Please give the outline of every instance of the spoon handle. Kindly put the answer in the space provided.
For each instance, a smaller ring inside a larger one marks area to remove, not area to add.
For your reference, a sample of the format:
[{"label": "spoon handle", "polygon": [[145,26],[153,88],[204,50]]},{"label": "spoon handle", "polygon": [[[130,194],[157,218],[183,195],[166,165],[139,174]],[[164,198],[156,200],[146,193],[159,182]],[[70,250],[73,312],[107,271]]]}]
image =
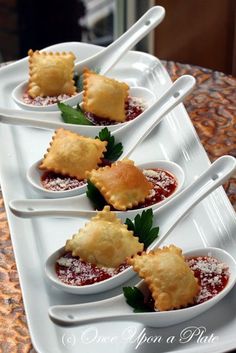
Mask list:
[{"label": "spoon handle", "polygon": [[[59,121],[55,121],[60,115],[60,113],[56,112],[43,112],[43,113],[27,111],[11,109],[0,108],[0,123],[6,124],[17,125],[47,129],[53,129],[53,130],[61,127],[65,127],[64,123]],[[48,121],[44,120],[40,120],[42,116],[49,118],[48,119]]]},{"label": "spoon handle", "polygon": [[[128,306],[123,295],[123,294],[104,300],[97,302],[86,303],[82,304],[70,305],[59,305],[50,307],[48,312],[50,317],[52,321],[59,325],[68,326],[78,325],[82,324],[86,324],[92,322],[111,320],[121,320],[125,318],[131,321],[134,315],[132,312],[132,308]],[[138,320],[137,316],[134,321]]]},{"label": "spoon handle", "polygon": [[98,212],[91,210],[90,200],[84,194],[76,196],[64,198],[54,199],[25,199],[13,200],[9,202],[9,206],[13,214],[19,217],[23,218],[48,216],[63,217],[90,217]]},{"label": "spoon handle", "polygon": [[87,59],[79,63],[77,67],[81,72],[85,65],[91,69],[99,69],[99,73],[103,75],[109,71],[118,61],[124,54],[126,52],[134,46],[154,28],[162,21],[165,15],[165,11],[163,7],[159,6],[155,6],[150,9],[130,28],[122,35],[105,49],[101,52],[97,54],[90,59]]},{"label": "spoon handle", "polygon": [[166,238],[179,221],[196,205],[210,193],[222,184],[233,174],[236,169],[236,161],[234,157],[230,156],[222,156],[215,161],[195,182],[178,194],[170,201],[155,211],[154,211],[155,217],[163,235],[155,241],[154,241],[149,249],[157,248]]},{"label": "spoon handle", "polygon": [[124,147],[122,156],[119,158],[121,159],[129,156],[136,146],[144,140],[147,135],[151,132],[154,127],[158,125],[167,113],[168,113],[184,99],[192,90],[195,84],[196,80],[192,76],[188,75],[183,75],[175,81],[169,89],[163,94],[161,98],[157,101],[145,111],[144,111],[142,115],[142,119],[132,121],[127,125],[117,130],[112,134],[116,139],[118,141],[122,143]]}]

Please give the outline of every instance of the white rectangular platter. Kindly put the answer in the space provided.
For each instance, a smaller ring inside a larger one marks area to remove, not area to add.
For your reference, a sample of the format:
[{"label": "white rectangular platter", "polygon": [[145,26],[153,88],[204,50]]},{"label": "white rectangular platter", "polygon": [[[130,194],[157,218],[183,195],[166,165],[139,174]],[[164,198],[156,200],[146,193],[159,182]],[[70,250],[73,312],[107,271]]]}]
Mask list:
[{"label": "white rectangular platter", "polygon": [[[212,309],[189,322],[163,329],[152,329],[133,322],[116,322],[100,323],[72,328],[61,328],[51,322],[47,313],[50,305],[78,303],[103,299],[121,292],[121,288],[95,296],[76,296],[63,293],[47,284],[44,274],[44,264],[47,257],[58,248],[84,224],[85,219],[40,218],[31,220],[20,219],[11,214],[8,208],[9,201],[13,199],[39,197],[29,186],[26,179],[26,170],[35,161],[42,157],[52,136],[52,131],[21,127],[0,125],[0,178],[21,285],[28,324],[33,344],[37,352],[42,353],[78,352],[89,353],[128,353],[137,351],[144,352],[200,352],[223,352],[236,347],[236,288],[221,302]],[[180,164],[186,173],[186,186],[195,180],[209,165],[209,160],[197,136],[183,105],[176,107],[135,151],[131,156],[137,163],[157,159],[171,160]],[[168,244],[173,243],[185,250],[202,246],[211,246],[222,247],[236,257],[236,223],[234,211],[221,187],[203,201],[179,224],[166,241]],[[171,81],[161,62],[151,55],[138,52],[129,52],[110,73],[110,76],[123,80],[134,86],[144,86],[151,89],[158,98],[169,86]],[[0,106],[17,108],[10,98],[11,89],[23,79],[27,79],[27,62],[24,61],[25,70],[18,71],[16,63],[0,70]],[[80,43],[62,43],[49,48],[58,51],[73,51],[81,60],[99,51],[101,47]]]}]

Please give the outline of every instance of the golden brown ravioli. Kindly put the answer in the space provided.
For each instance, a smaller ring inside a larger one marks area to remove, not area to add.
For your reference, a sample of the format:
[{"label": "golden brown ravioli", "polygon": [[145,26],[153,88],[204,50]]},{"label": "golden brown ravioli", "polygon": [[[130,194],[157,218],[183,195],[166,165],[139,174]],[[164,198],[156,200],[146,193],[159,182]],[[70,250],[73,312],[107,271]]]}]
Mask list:
[{"label": "golden brown ravioli", "polygon": [[99,141],[101,140],[81,136],[68,130],[60,128],[61,129],[56,130],[49,147],[39,168],[43,170],[51,171],[72,177],[75,177],[80,180],[85,178],[86,172],[98,167],[98,165],[103,157],[103,154],[106,150],[107,141]]},{"label": "golden brown ravioli", "polygon": [[190,268],[186,263],[181,249],[173,245],[161,249],[157,249],[148,253],[143,253],[128,259],[128,263],[133,266],[134,269],[147,284],[150,290],[155,303],[155,309],[162,311],[181,308],[193,303],[194,298],[198,293],[200,289],[198,282]]},{"label": "golden brown ravioli", "polygon": [[71,251],[73,256],[79,256],[82,260],[101,266],[116,268],[121,264],[125,262],[126,258],[135,254],[143,250],[143,244],[138,242],[138,238],[133,235],[133,232],[128,230],[126,225],[121,223],[121,220],[116,217],[115,213],[111,212],[109,206],[105,206],[103,210],[97,213],[97,215],[91,219],[89,223],[86,224],[84,228],[80,229],[78,233],[74,235],[72,239],[67,241],[65,249],[67,251]]},{"label": "golden brown ravioli", "polygon": [[137,205],[145,200],[153,186],[146,178],[141,170],[135,166],[133,161],[126,159],[113,163],[111,166],[107,166],[99,168],[86,173],[87,178],[93,183],[103,196],[108,203],[118,210],[123,210],[130,209]]},{"label": "golden brown ravioli", "polygon": [[83,108],[86,112],[90,112],[101,118],[119,122],[124,122],[126,118],[126,104],[128,96],[128,92],[129,86],[125,83],[119,82],[113,79],[100,75],[89,70],[85,68],[83,78],[84,95],[83,96]]},{"label": "golden brown ravioli", "polygon": [[31,97],[34,98],[38,96],[44,97],[47,96],[57,96],[61,94],[73,95],[76,91],[76,89],[73,78],[74,72],[74,63],[75,57],[73,53],[71,52],[54,53],[50,52],[42,52],[29,50],[28,54],[29,56],[29,81],[28,92]]}]

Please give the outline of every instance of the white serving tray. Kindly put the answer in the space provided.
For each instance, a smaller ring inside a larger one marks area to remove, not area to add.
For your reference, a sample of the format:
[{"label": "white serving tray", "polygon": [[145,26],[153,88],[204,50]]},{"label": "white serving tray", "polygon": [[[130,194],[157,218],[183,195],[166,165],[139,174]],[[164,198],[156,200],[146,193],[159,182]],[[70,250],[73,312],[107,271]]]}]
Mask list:
[{"label": "white serving tray", "polygon": [[[31,220],[20,219],[12,215],[8,208],[10,199],[39,197],[26,182],[26,170],[36,160],[40,159],[48,146],[53,132],[30,128],[0,125],[0,178],[21,285],[28,324],[33,344],[38,353],[79,353],[102,353],[160,352],[170,352],[174,351],[191,353],[206,352],[223,352],[236,347],[236,316],[235,312],[236,302],[236,288],[221,302],[209,311],[193,320],[179,325],[161,329],[146,328],[139,324],[131,322],[111,322],[82,326],[75,328],[60,328],[50,321],[47,313],[49,305],[62,304],[70,304],[103,299],[121,292],[121,288],[95,296],[76,296],[60,292],[47,283],[44,274],[44,263],[47,257],[64,243],[84,223],[86,219],[70,219],[42,218]],[[186,174],[186,186],[190,183],[208,167],[209,160],[199,140],[183,105],[179,105],[151,134],[135,151],[131,156],[137,163],[155,159],[167,159],[178,163],[183,167]],[[236,223],[234,211],[221,186],[197,206],[176,228],[165,243],[173,243],[185,250],[202,246],[222,247],[236,257]],[[151,89],[158,97],[170,84],[170,78],[160,62],[153,56],[138,52],[129,52],[111,72],[110,75],[133,85],[144,86]],[[25,60],[0,69],[0,105],[6,107],[17,107],[10,97],[11,90],[19,82],[27,78],[27,64]],[[101,50],[98,46],[81,43],[64,43],[50,47],[54,50],[72,50],[81,60]],[[22,62],[24,67],[19,68]],[[128,283],[134,285],[135,281]]]}]

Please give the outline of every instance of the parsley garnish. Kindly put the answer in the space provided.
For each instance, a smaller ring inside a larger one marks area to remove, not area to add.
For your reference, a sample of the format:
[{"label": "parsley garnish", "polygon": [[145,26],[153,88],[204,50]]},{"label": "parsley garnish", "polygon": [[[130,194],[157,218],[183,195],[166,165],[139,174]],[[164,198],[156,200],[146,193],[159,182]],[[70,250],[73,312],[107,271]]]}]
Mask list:
[{"label": "parsley garnish", "polygon": [[73,79],[76,87],[76,91],[79,92],[80,92],[80,86],[79,88],[80,82],[79,82],[81,75],[80,77],[76,71],[74,74],[74,75]]},{"label": "parsley garnish", "polygon": [[94,138],[96,138],[100,139],[102,141],[107,141],[108,143],[106,148],[107,150],[104,154],[104,159],[109,161],[112,162],[116,161],[122,154],[123,152],[123,147],[122,143],[115,143],[115,138],[111,134],[107,127],[105,128],[103,128],[99,133],[99,135]]},{"label": "parsley garnish", "polygon": [[125,297],[127,302],[130,306],[134,308],[134,312],[149,312],[154,310],[150,309],[152,308],[146,304],[145,303],[145,299],[143,293],[136,287],[123,287],[123,293]]},{"label": "parsley garnish", "polygon": [[[153,222],[153,212],[151,208],[143,211],[141,215],[139,214],[136,215],[133,221],[128,218],[126,219],[125,223],[127,226],[128,230],[133,231],[134,235],[139,238],[139,242],[144,244],[144,248],[147,249],[150,244],[158,237],[159,227],[152,228]],[[90,180],[88,180],[86,196],[91,200],[97,210],[102,210],[107,203],[106,201],[100,192],[93,184]]]},{"label": "parsley garnish", "polygon": [[[77,91],[80,92],[84,91],[83,90],[83,74],[79,75],[78,74],[76,71],[74,75],[75,86],[77,87]],[[95,73],[99,74],[100,72],[100,68],[97,68],[93,69],[89,69]]]},{"label": "parsley garnish", "polygon": [[[115,143],[115,139],[107,128],[105,128],[100,131],[98,136],[94,138],[99,139],[102,141],[107,141],[108,143],[106,147],[106,151],[104,154],[104,160],[110,162],[112,162],[119,158],[123,151],[123,147],[122,143],[118,143],[118,144]],[[94,186],[92,182],[88,180],[87,187],[87,191],[86,193],[88,198],[91,200],[97,210],[102,210],[105,205],[107,204],[105,200],[98,189]]]},{"label": "parsley garnish", "polygon": [[91,200],[94,205],[94,207],[98,210],[102,210],[107,203],[103,197],[100,192],[93,184],[89,179],[87,182],[87,190],[86,194],[89,199]]},{"label": "parsley garnish", "polygon": [[59,104],[58,102],[58,106],[61,111],[61,115],[63,119],[64,122],[70,124],[90,125],[93,125],[91,121],[88,120],[79,105],[79,103],[76,108],[76,109],[66,104],[60,102]]},{"label": "parsley garnish", "polygon": [[77,86],[76,84],[78,92],[82,92],[83,90],[83,75],[82,73],[79,77],[78,75],[77,84]]},{"label": "parsley garnish", "polygon": [[128,229],[133,231],[134,235],[138,237],[140,242],[144,244],[144,248],[146,249],[158,236],[159,231],[159,227],[156,227],[152,228],[153,222],[153,212],[151,208],[143,211],[141,215],[137,214],[134,219],[134,221],[132,221],[128,218],[126,219],[125,224],[127,225]]}]

